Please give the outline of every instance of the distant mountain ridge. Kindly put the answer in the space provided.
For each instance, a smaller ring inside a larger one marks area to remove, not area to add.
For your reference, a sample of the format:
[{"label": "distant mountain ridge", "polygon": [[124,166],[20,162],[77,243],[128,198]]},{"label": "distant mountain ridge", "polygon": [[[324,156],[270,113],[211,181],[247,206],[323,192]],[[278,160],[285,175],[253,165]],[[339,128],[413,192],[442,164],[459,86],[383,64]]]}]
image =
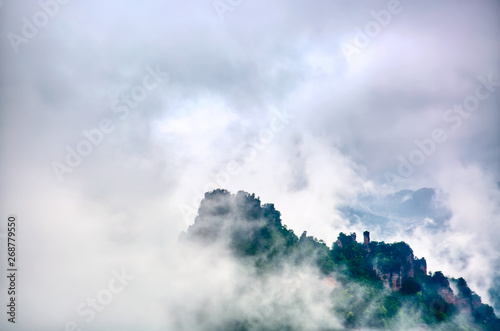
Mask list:
[{"label": "distant mountain ridge", "polygon": [[[329,247],[322,241],[303,233],[299,238],[281,222],[280,213],[272,204],[261,205],[260,199],[251,194],[241,191],[235,194],[219,189],[205,194],[194,223],[184,235],[184,239],[204,245],[222,243],[228,247],[238,259],[252,265],[263,274],[275,272],[286,266],[314,266],[325,279],[332,280],[332,291],[336,298],[346,299],[349,304],[342,308],[333,309],[332,315],[342,319],[345,328],[397,329],[396,317],[407,311],[418,311],[420,315],[413,322],[416,329],[426,326],[443,330],[500,330],[500,321],[495,315],[492,307],[481,302],[481,298],[470,289],[463,278],[449,279],[440,272],[428,273],[425,258],[417,259],[409,245],[403,242],[388,244],[381,242],[371,241],[369,232],[363,232],[363,243],[357,243],[355,233],[348,234],[340,233],[337,240]],[[243,318],[236,325],[238,330],[254,330]],[[355,286],[365,289],[361,298],[353,295]],[[299,328],[293,325],[279,325],[278,329],[294,330]],[[419,193],[427,198],[434,192],[423,191]],[[400,192],[398,199],[412,192]],[[456,288],[457,294],[452,289],[452,285]]]},{"label": "distant mountain ridge", "polygon": [[407,231],[411,232],[416,226],[423,226],[430,229],[442,229],[447,226],[447,222],[451,217],[451,212],[446,208],[438,203],[436,191],[431,188],[422,188],[417,190],[402,190],[394,193],[379,197],[368,195],[358,197],[357,205],[343,205],[338,208],[344,217],[352,224],[370,225],[371,228],[376,227],[379,233],[389,234],[394,232],[395,228],[399,232]]}]

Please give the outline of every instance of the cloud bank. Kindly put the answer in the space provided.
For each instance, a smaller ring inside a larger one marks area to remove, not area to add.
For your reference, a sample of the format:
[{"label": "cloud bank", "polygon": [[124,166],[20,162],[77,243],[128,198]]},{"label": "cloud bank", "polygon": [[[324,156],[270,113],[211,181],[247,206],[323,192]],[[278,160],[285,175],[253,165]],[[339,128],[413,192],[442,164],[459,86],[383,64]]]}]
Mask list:
[{"label": "cloud bank", "polygon": [[[221,14],[212,1],[59,1],[2,1],[0,8],[1,61],[0,90],[0,174],[2,218],[15,213],[19,220],[19,327],[30,330],[42,327],[62,330],[71,320],[90,330],[106,326],[157,329],[171,326],[165,302],[185,302],[170,290],[186,274],[201,272],[210,256],[201,255],[193,267],[185,266],[174,252],[178,234],[192,224],[204,191],[217,187],[254,192],[282,212],[283,222],[298,233],[304,230],[330,244],[340,231],[377,231],[364,224],[362,229],[350,223],[338,207],[358,204],[361,197],[372,196],[375,200],[402,190],[435,189],[437,203],[451,213],[446,226],[433,231],[421,224],[412,231],[379,235],[382,241],[407,241],[419,256],[426,256],[429,270],[466,278],[471,288],[492,304],[487,292],[492,289],[498,260],[500,156],[499,141],[499,45],[497,40],[499,4],[495,1],[459,2],[372,1],[362,5],[346,1],[322,2],[225,2],[232,7]],[[108,287],[114,272],[124,269],[135,278],[88,324],[75,311],[80,304]],[[219,281],[228,276],[228,292],[239,287],[237,268],[228,261],[223,273],[207,269]],[[356,48],[351,59],[342,48],[345,44]],[[58,175],[54,161],[70,169]],[[282,288],[270,281],[269,291]],[[405,173],[403,162],[414,169]],[[161,73],[156,82],[151,70]],[[204,284],[206,276],[192,281]],[[221,292],[220,310],[226,297]],[[247,298],[259,302],[258,294]],[[2,249],[2,267],[7,261]]]}]

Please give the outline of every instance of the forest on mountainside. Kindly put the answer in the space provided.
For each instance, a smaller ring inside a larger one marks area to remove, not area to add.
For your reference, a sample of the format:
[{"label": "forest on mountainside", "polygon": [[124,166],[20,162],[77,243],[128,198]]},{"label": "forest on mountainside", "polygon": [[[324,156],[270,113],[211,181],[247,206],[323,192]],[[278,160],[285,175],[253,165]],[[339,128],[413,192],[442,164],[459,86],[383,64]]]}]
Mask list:
[{"label": "forest on mountainside", "polygon": [[[280,212],[276,210],[273,204],[261,204],[260,198],[242,191],[234,194],[224,190],[219,189],[205,194],[194,223],[182,237],[184,241],[195,242],[203,246],[219,244],[227,248],[249,270],[256,270],[256,277],[264,277],[270,274],[278,274],[288,268],[314,268],[330,290],[323,295],[331,299],[330,315],[340,320],[344,329],[401,329],[401,322],[405,323],[405,328],[449,330],[500,330],[500,321],[496,316],[492,307],[482,302],[480,297],[471,290],[463,278],[447,278],[441,271],[427,272],[426,260],[415,257],[410,246],[404,242],[390,243],[371,241],[369,232],[363,232],[363,243],[357,242],[355,233],[348,234],[340,233],[337,240],[329,245],[303,232],[299,237],[282,222]],[[228,330],[255,330],[262,329],[298,330],[302,327],[285,321],[269,323],[263,318],[243,317],[239,320],[233,321],[224,327]]]}]

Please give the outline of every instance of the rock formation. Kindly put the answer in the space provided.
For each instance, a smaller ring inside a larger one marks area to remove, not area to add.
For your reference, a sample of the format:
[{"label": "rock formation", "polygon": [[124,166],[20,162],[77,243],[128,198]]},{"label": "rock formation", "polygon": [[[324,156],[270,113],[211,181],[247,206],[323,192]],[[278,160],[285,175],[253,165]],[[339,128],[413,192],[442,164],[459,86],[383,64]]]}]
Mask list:
[{"label": "rock formation", "polygon": [[[373,262],[373,269],[379,278],[382,280],[385,287],[390,288],[394,291],[399,291],[404,281],[409,278],[413,278],[417,275],[426,275],[427,271],[425,258],[416,259],[411,248],[407,244],[403,243],[388,244],[375,242],[370,242],[370,234],[368,230],[363,233],[363,247],[366,253],[366,258]],[[352,233],[348,236],[342,233],[338,236],[337,245],[341,249],[356,242],[356,233]]]}]

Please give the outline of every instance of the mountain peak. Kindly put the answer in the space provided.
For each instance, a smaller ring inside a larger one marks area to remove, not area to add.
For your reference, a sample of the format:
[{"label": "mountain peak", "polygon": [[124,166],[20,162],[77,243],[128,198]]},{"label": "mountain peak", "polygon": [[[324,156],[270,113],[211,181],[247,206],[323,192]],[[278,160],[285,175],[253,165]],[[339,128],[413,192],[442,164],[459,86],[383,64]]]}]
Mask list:
[{"label": "mountain peak", "polygon": [[[242,190],[233,195],[227,190],[218,189],[207,193],[202,201],[193,225],[189,227],[186,238],[204,245],[209,245],[217,242],[225,245],[236,258],[255,268],[262,274],[271,273],[288,268],[296,268],[311,267],[316,269],[328,283],[349,288],[356,284],[365,288],[371,294],[363,300],[383,300],[380,314],[373,316],[365,322],[355,322],[353,310],[360,314],[369,314],[367,306],[359,302],[351,304],[345,314],[352,317],[346,319],[346,326],[375,327],[388,326],[395,320],[397,312],[410,308],[421,312],[421,320],[423,324],[441,323],[452,328],[456,327],[453,317],[467,316],[473,325],[488,330],[499,330],[500,324],[491,307],[482,303],[481,298],[470,289],[463,278],[449,279],[439,271],[427,274],[426,258],[416,259],[409,245],[403,242],[389,243],[371,241],[369,231],[363,232],[363,243],[356,242],[356,233],[345,234],[341,232],[329,248],[323,241],[307,235],[305,230],[299,239],[293,231],[282,224],[280,212],[276,210],[273,204],[262,204],[259,198]],[[450,283],[456,284],[459,293],[453,293]],[[430,191],[425,190],[423,194],[427,195]]]}]

